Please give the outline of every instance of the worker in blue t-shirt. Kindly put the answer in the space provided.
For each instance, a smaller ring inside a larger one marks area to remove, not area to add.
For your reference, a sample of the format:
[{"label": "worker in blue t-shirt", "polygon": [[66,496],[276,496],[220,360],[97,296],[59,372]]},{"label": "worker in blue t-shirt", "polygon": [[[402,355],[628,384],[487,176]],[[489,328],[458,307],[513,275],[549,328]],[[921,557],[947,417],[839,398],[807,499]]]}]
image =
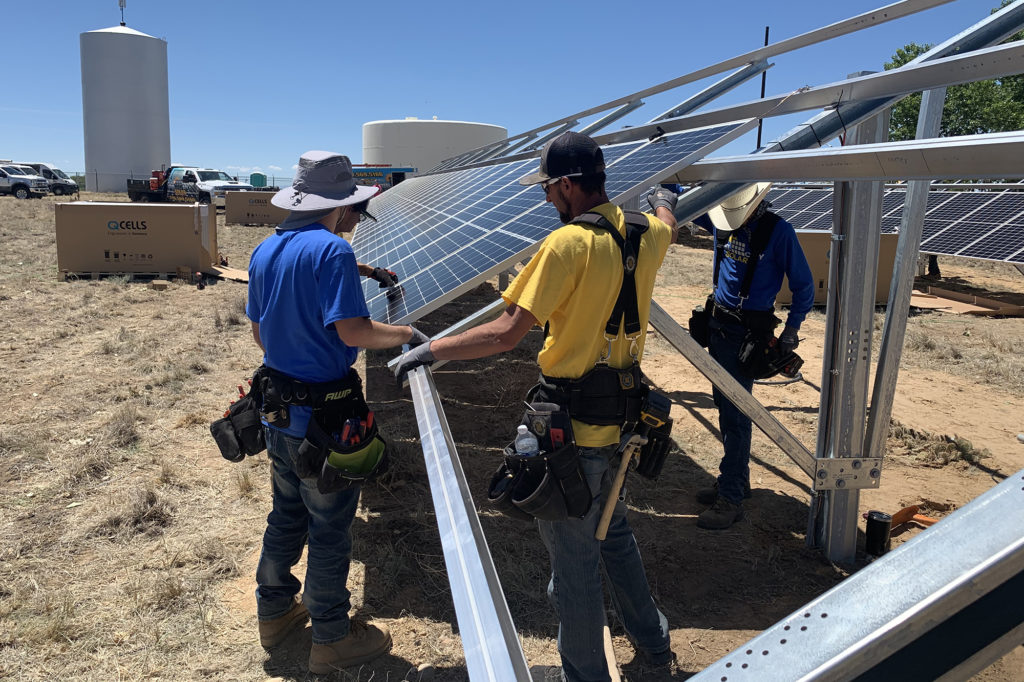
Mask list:
[{"label": "worker in blue t-shirt", "polygon": [[[784,353],[794,350],[799,343],[798,331],[814,301],[813,278],[793,226],[768,210],[770,204],[764,200],[771,183],[759,183],[743,189],[694,222],[713,233],[718,251],[713,305],[709,321],[709,349],[711,356],[749,392],[754,380],[741,365],[738,355],[750,329],[771,332],[780,321],[774,317],[774,302],[786,275],[793,299],[783,330],[778,339],[779,350]],[[713,391],[714,402],[719,410],[719,424],[724,450],[719,476],[714,486],[698,491],[696,500],[710,507],[698,516],[698,527],[715,530],[726,529],[743,517],[743,499],[751,497],[749,464],[752,428],[750,420],[715,387]],[[743,283],[752,259],[752,243],[762,247],[746,297],[743,296]]]},{"label": "worker in blue t-shirt", "polygon": [[[351,552],[351,527],[359,496],[359,484],[326,492],[315,478],[303,477],[310,464],[309,446],[300,453],[317,402],[305,397],[311,384],[345,387],[326,395],[325,400],[362,397],[361,381],[351,368],[360,348],[389,348],[408,343],[413,347],[429,339],[413,327],[382,324],[370,319],[360,284],[361,273],[383,282],[386,270],[357,264],[352,248],[338,233],[350,232],[365,215],[369,200],[379,188],[357,186],[348,157],[330,152],[312,151],[301,156],[293,185],[276,193],[270,202],[291,212],[285,221],[255,249],[250,260],[247,312],[255,341],[264,351],[264,364],[270,381],[285,397],[276,404],[265,390],[263,400],[266,445],[272,465],[273,508],[268,517],[257,572],[257,611],[261,644],[268,649],[278,645],[297,626],[313,621],[309,671],[320,674],[368,661],[389,651],[392,637],[385,627],[349,620],[350,596],[346,586]],[[301,584],[291,572],[308,540],[308,559],[302,601],[296,600]]]}]

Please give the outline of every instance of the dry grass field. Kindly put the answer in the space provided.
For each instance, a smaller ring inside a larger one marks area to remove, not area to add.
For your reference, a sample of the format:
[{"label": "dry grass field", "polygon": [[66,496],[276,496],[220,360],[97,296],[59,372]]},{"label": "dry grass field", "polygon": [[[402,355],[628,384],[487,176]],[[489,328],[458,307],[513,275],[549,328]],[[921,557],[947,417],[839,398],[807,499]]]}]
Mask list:
[{"label": "dry grass field", "polygon": [[[259,456],[234,465],[222,459],[207,429],[261,360],[244,315],[245,285],[221,280],[201,290],[177,281],[161,292],[123,278],[58,282],[52,198],[24,201],[0,196],[0,367],[10,392],[0,424],[0,680],[305,680],[309,629],[269,654],[257,644],[253,576],[269,501],[267,460]],[[629,479],[634,525],[657,600],[669,619],[678,665],[672,672],[651,673],[638,666],[621,628],[613,624],[614,645],[623,672],[629,680],[685,679],[860,568],[834,566],[804,545],[809,487],[803,472],[759,433],[755,433],[748,518],[726,533],[697,530],[694,491],[712,481],[722,452],[708,382],[654,333],[643,366],[651,379],[674,399],[676,448],[657,482]],[[881,489],[861,494],[861,507],[892,512],[912,503],[941,518],[1024,467],[1024,446],[1015,438],[1024,428],[1024,320],[969,317],[932,312],[911,317]],[[393,450],[391,471],[364,489],[355,528],[351,588],[357,610],[388,623],[396,641],[392,653],[372,665],[327,677],[348,682],[467,679],[409,395],[398,390],[383,366],[392,353],[370,353],[361,359],[371,401]],[[536,330],[517,351],[487,360],[448,364],[435,376],[471,487],[479,499],[520,414],[521,398],[535,377]],[[482,510],[482,523],[531,666],[555,665],[557,621],[545,597],[548,563],[535,527]],[[787,386],[757,386],[755,393],[804,443],[814,445],[824,315],[813,312],[803,330],[804,381]],[[690,237],[672,248],[658,279],[657,299],[681,322],[704,297],[711,272],[708,241]],[[1024,304],[1024,276],[1008,266],[943,260],[944,284]],[[486,283],[422,321],[421,328],[433,334],[496,298],[494,283]],[[250,252],[270,228],[224,225],[220,216],[219,245],[231,266],[245,269]],[[1024,651],[1020,648],[975,678],[990,682],[1024,681]],[[915,526],[894,537],[895,545],[920,532]],[[120,195],[83,195],[86,200],[124,200]]]}]

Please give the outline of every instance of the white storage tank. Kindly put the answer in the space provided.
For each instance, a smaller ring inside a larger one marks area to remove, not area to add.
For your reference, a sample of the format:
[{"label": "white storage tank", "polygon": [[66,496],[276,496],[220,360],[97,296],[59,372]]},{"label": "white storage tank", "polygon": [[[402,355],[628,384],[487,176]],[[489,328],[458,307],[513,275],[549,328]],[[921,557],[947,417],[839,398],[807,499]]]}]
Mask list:
[{"label": "white storage tank", "polygon": [[80,37],[86,190],[105,192],[125,192],[128,177],[148,178],[153,170],[168,164],[170,159],[167,42],[123,26],[82,33]]},{"label": "white storage tank", "polygon": [[481,146],[508,138],[506,128],[491,124],[447,120],[407,118],[403,120],[384,120],[368,122],[363,125],[363,162],[367,164],[389,164],[393,166],[416,168],[419,173],[426,172],[445,159]]}]

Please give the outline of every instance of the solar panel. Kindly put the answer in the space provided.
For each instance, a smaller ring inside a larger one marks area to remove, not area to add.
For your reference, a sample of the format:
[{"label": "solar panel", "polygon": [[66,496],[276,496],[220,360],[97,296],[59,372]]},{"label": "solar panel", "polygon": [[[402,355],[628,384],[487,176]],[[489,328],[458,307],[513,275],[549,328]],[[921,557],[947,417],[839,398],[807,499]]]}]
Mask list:
[{"label": "solar panel", "polygon": [[[1024,192],[934,191],[929,193],[921,247],[923,253],[947,255],[1024,264]],[[799,229],[830,230],[832,223],[832,190],[774,187],[768,195],[772,210]],[[893,233],[898,231],[905,197],[905,189],[888,189],[883,198],[881,232]]]},{"label": "solar panel", "polygon": [[[371,280],[364,280],[364,293],[372,320],[393,323],[413,321],[529,255],[543,238],[560,225],[555,210],[547,205],[540,186],[519,186],[518,179],[537,168],[537,153],[529,158],[470,168],[460,168],[405,180],[372,200],[370,208],[379,222],[360,225],[351,243],[359,262],[389,267],[400,275],[401,293],[390,295]],[[620,204],[751,128],[753,121],[741,121],[665,135],[651,142],[645,139],[603,147],[608,178],[605,189],[613,202]]]}]

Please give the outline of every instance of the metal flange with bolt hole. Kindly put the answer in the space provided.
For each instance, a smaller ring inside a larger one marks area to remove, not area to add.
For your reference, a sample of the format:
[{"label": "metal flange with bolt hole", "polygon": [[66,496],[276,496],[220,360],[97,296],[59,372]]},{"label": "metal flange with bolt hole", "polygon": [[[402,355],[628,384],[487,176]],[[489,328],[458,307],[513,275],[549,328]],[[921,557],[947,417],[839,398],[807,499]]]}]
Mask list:
[{"label": "metal flange with bolt hole", "polygon": [[845,490],[875,488],[879,488],[882,469],[882,458],[816,458],[816,469],[813,488],[817,490]]}]

